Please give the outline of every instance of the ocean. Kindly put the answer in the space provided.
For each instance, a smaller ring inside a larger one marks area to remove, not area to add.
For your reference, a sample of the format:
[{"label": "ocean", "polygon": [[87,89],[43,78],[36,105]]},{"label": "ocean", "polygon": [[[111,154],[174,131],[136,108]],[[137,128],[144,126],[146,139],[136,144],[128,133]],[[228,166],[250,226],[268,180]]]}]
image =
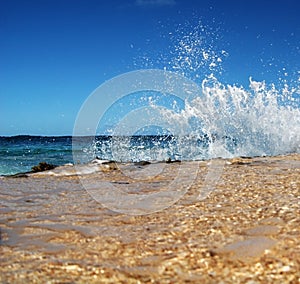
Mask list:
[{"label": "ocean", "polygon": [[68,163],[72,163],[72,139],[70,136],[62,137],[45,137],[39,136],[19,135],[21,136],[5,137],[0,137],[0,175],[8,175],[30,171],[32,167],[44,161],[50,164],[61,165]]},{"label": "ocean", "polygon": [[[0,137],[0,175],[10,175],[27,172],[31,171],[33,166],[35,166],[42,162],[58,166],[69,164],[86,164],[95,159],[113,161],[126,163],[131,162],[149,161],[149,162],[172,161],[180,160],[183,161],[192,161],[207,160],[215,158],[231,158],[241,156],[251,157],[264,156],[273,156],[292,153],[300,153],[299,140],[294,140],[298,137],[287,137],[255,132],[244,136],[233,136],[212,134],[206,135],[201,134],[184,136],[162,135],[113,136],[80,137],[64,136],[37,136],[23,135],[8,137]],[[297,133],[291,132],[291,134],[300,135]],[[287,130],[291,131],[291,127]]]},{"label": "ocean", "polygon": [[[0,175],[11,175],[19,173],[31,171],[32,167],[37,165],[41,162],[45,162],[52,165],[59,166],[71,163],[87,163],[96,158],[102,160],[112,160],[122,162],[156,161],[179,160],[193,160],[193,158],[181,152],[180,145],[185,145],[185,148],[192,147],[197,147],[198,151],[198,155],[193,154],[199,159],[203,159],[207,158],[206,152],[209,146],[210,138],[205,136],[193,140],[182,137],[181,138],[168,135],[141,135],[129,137],[117,137],[107,136],[85,137],[59,136],[40,136],[20,135],[9,137],[0,137]],[[230,144],[235,143],[228,138],[224,138]],[[191,140],[196,144],[191,145]]]}]

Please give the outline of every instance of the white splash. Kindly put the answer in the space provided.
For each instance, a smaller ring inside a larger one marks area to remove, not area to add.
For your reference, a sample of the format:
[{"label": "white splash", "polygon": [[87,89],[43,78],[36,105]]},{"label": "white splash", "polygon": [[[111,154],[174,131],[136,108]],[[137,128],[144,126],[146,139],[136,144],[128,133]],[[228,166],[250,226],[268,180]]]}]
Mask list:
[{"label": "white splash", "polygon": [[[169,142],[159,140],[156,145],[150,148],[140,143],[134,146],[127,141],[119,141],[120,149],[118,154],[122,161],[155,160],[164,160],[170,157],[175,159],[190,160],[208,159],[217,157],[252,156],[276,155],[290,153],[300,153],[300,77],[298,72],[298,78],[290,85],[285,81],[282,88],[282,80],[276,85],[256,81],[250,77],[248,87],[222,83],[222,63],[228,55],[224,49],[217,50],[215,42],[219,40],[220,36],[218,32],[200,23],[195,27],[186,32],[186,27],[177,30],[176,33],[172,33],[170,50],[171,58],[161,54],[159,65],[164,64],[166,70],[176,72],[193,80],[201,85],[201,92],[196,97],[192,97],[185,101],[184,108],[179,111],[171,109],[162,109],[153,102],[149,105],[160,110],[160,115],[169,123],[175,125],[183,130],[190,129],[185,135],[173,137]],[[146,57],[144,67],[154,67],[158,59]],[[108,153],[106,146],[103,152]]]},{"label": "white splash", "polygon": [[[208,136],[209,146],[204,156],[204,158],[243,156],[251,156],[274,155],[297,152],[300,153],[300,109],[289,104],[289,101],[281,101],[282,97],[292,97],[293,91],[284,90],[278,91],[274,85],[268,88],[265,82],[257,82],[250,78],[250,87],[248,91],[242,87],[221,84],[212,74],[202,81],[202,94],[186,102],[185,108],[179,113],[169,111],[160,114],[166,117],[164,118],[172,121],[172,123],[189,124],[193,130],[192,133],[188,133],[191,140],[196,138],[201,139]],[[189,158],[195,159],[203,158],[203,154],[198,147],[194,147],[193,151],[190,150]],[[183,143],[182,147],[186,147]]]}]

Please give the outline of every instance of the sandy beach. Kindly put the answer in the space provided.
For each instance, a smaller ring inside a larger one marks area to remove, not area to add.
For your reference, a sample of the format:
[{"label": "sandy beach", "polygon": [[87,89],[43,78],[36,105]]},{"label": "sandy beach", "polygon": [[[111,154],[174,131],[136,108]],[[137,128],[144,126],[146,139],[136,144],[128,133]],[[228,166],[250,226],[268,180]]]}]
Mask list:
[{"label": "sandy beach", "polygon": [[[203,200],[197,199],[202,188],[208,168],[208,162],[201,162],[197,177],[185,195],[173,205],[155,213],[137,216],[133,216],[112,211],[93,199],[83,187],[79,178],[75,175],[54,176],[46,172],[17,178],[0,178],[0,228],[1,232],[0,255],[0,283],[249,283],[300,283],[300,155],[292,154],[286,156],[251,158],[238,158],[225,161],[222,174],[213,191]],[[86,180],[101,179],[120,183],[121,172],[116,168],[99,168],[98,172],[88,173],[82,178]],[[166,165],[165,171],[174,175],[182,163],[171,163]],[[158,186],[168,182],[162,173],[150,180]],[[130,187],[130,180],[122,180],[124,187]],[[183,162],[192,165],[196,162]],[[140,167],[146,170],[147,164]]]}]

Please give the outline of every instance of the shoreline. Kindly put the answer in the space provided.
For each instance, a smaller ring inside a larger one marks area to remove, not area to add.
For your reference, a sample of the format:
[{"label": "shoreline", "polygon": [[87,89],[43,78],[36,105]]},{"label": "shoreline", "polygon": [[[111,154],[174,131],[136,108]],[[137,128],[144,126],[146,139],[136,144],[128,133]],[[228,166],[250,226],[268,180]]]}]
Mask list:
[{"label": "shoreline", "polygon": [[[76,175],[55,176],[44,172],[33,174],[28,178],[3,178],[0,183],[1,207],[1,240],[0,245],[1,253],[0,282],[21,283],[43,282],[102,283],[150,283],[184,283],[298,283],[300,278],[300,208],[299,199],[300,177],[300,154],[292,154],[283,156],[227,159],[215,189],[203,200],[198,200],[199,193],[203,187],[208,170],[209,161],[201,161],[199,165],[200,169],[196,178],[186,194],[173,205],[153,214],[134,216],[111,211],[92,198],[84,188]],[[131,184],[124,178],[120,180],[120,171],[102,167],[99,171],[84,174],[81,178],[93,181],[100,178],[127,188]],[[176,175],[181,164],[191,165],[196,162],[166,163],[163,174],[155,176],[150,181],[157,185],[163,185],[168,182],[167,175]],[[149,165],[139,165],[143,170]]]},{"label": "shoreline", "polygon": [[[158,163],[164,163],[169,164],[167,163],[194,162],[209,162],[213,160],[221,160],[228,161],[240,159],[250,159],[248,160],[259,158],[276,158],[296,155],[300,155],[300,153],[291,152],[291,153],[280,154],[271,156],[264,155],[262,156],[239,156],[228,158],[223,158],[219,157],[210,159],[194,160],[171,160],[171,158],[164,160],[152,161],[144,160],[136,162],[120,162],[112,160],[102,160],[97,157],[93,160],[89,162],[82,164],[67,163],[60,165],[55,165],[51,164],[46,161],[43,161],[36,165],[34,165],[30,171],[23,171],[11,174],[0,174],[0,178],[11,178],[28,177],[32,174],[42,172],[46,172],[53,169],[58,168],[62,169],[62,168],[71,166],[86,165],[86,166],[100,162],[98,164],[110,162],[108,163],[125,164],[131,164],[141,166]],[[19,135],[15,137],[22,136],[27,136],[25,135]],[[34,171],[33,168],[38,168]],[[45,165],[40,164],[46,164]],[[14,137],[16,136],[11,136]],[[61,136],[64,137],[66,136]]]}]

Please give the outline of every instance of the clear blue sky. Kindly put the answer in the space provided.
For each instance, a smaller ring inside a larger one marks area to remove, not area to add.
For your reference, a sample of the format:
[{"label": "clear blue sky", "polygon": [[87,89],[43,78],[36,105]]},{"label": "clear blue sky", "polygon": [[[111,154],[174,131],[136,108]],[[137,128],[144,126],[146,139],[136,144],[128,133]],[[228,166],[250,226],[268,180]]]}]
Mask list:
[{"label": "clear blue sky", "polygon": [[72,133],[75,118],[83,102],[94,89],[106,80],[122,73],[147,67],[143,57],[147,57],[151,63],[148,67],[155,68],[163,68],[166,61],[180,25],[186,30],[201,21],[212,31],[210,37],[218,37],[207,41],[217,50],[225,50],[228,54],[224,62],[222,76],[218,78],[221,82],[247,85],[250,75],[256,80],[265,80],[269,83],[277,83],[284,73],[289,72],[288,80],[292,82],[298,80],[300,68],[300,0],[294,0],[177,0],[19,0],[0,0],[0,135],[30,134],[35,135],[68,135]]}]

